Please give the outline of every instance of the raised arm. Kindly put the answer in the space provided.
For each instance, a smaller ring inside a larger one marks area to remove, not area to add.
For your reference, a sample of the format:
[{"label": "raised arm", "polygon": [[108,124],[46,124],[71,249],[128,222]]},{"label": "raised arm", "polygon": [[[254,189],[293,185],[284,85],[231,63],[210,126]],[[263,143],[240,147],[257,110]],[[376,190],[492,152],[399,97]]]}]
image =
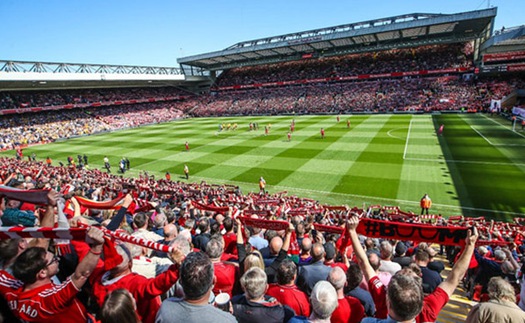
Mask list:
[{"label": "raised arm", "polygon": [[347,233],[351,239],[352,245],[358,261],[358,263],[364,275],[367,282],[376,275],[376,274],[369,262],[366,253],[363,248],[359,240],[358,233],[357,235],[356,229],[359,223],[359,218],[356,216],[352,216],[347,222]]},{"label": "raised arm", "polygon": [[451,271],[444,282],[443,282],[438,286],[446,292],[450,297],[454,292],[460,281],[463,277],[468,269],[475,248],[475,244],[478,238],[478,233],[475,227],[473,229],[469,229],[467,233],[466,243],[462,253],[453,267]]},{"label": "raised arm", "polygon": [[75,271],[71,277],[72,281],[77,288],[77,289],[81,289],[95,268],[102,252],[104,240],[103,236],[103,232],[99,229],[92,227],[88,230],[87,235],[88,239],[91,240],[91,247],[89,251],[79,264],[77,266]]},{"label": "raised arm", "polygon": [[[60,194],[54,190],[50,190],[47,195],[48,202],[45,213],[41,216],[40,227],[54,227],[55,222],[55,218],[54,209],[57,205],[58,199],[60,198]],[[41,248],[47,249],[49,246],[50,239],[46,238],[38,238],[33,240],[34,242],[34,246],[43,247]]]},{"label": "raised arm", "polygon": [[128,208],[131,204],[133,200],[133,197],[128,193],[125,197],[123,203],[116,216],[113,217],[107,227],[108,230],[114,231],[118,229],[127,212],[128,212]]}]

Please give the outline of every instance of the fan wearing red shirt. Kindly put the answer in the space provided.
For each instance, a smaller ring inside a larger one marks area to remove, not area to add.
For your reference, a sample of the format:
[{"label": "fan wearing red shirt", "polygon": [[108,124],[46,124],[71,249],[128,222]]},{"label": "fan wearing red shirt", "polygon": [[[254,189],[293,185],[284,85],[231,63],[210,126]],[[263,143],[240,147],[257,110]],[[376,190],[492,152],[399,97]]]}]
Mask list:
[{"label": "fan wearing red shirt", "polygon": [[411,269],[403,269],[393,276],[388,288],[383,285],[368,262],[366,254],[361,244],[356,229],[360,220],[354,215],[347,223],[347,228],[358,262],[369,285],[369,290],[376,306],[376,318],[365,318],[362,322],[366,323],[379,322],[386,322],[391,319],[400,322],[435,322],[441,310],[445,305],[467,271],[475,246],[478,236],[477,229],[468,230],[465,246],[462,254],[445,280],[436,288],[434,292],[424,297],[421,284],[421,279]]},{"label": "fan wearing red shirt", "polygon": [[153,323],[161,304],[160,296],[166,292],[177,282],[178,276],[178,269],[184,258],[184,254],[180,251],[178,247],[174,247],[170,255],[175,264],[171,266],[164,272],[155,277],[149,279],[139,274],[132,272],[132,259],[128,249],[122,244],[116,247],[117,252],[123,259],[121,263],[114,268],[108,271],[98,270],[91,276],[90,281],[92,285],[92,293],[100,307],[102,305],[106,295],[114,290],[122,288],[126,289],[131,293],[135,300],[137,305],[137,312],[144,323]]},{"label": "fan wearing red shirt", "polygon": [[338,306],[332,314],[330,321],[332,323],[360,322],[365,315],[364,307],[357,298],[350,296],[345,296],[344,290],[347,280],[346,274],[341,267],[333,267],[328,276],[328,280],[336,290],[338,298]]},{"label": "fan wearing red shirt", "polygon": [[270,284],[266,294],[275,298],[283,305],[287,305],[294,310],[297,316],[302,316],[309,317],[311,312],[310,304],[306,293],[300,290],[294,283],[297,276],[297,268],[294,262],[289,259],[285,259],[278,267],[276,276],[277,280],[276,284]]},{"label": "fan wearing red shirt", "polygon": [[226,232],[223,236],[224,242],[224,252],[228,254],[232,254],[237,255],[236,240],[237,238],[235,233],[233,231],[233,219],[229,216],[224,218],[223,223],[224,228]]},{"label": "fan wearing red shirt", "polygon": [[2,275],[0,279],[0,292],[8,302],[10,308],[17,317],[25,322],[88,322],[88,317],[85,308],[76,296],[96,266],[100,257],[104,240],[102,231],[92,227],[87,234],[93,242],[89,252],[77,266],[75,271],[63,284],[55,285],[50,279],[57,274],[59,258],[41,247],[30,247],[20,254],[13,265],[13,274],[19,281],[14,280]]},{"label": "fan wearing red shirt", "polygon": [[238,264],[225,261],[221,261],[221,257],[223,254],[223,250],[224,246],[223,241],[220,237],[210,239],[206,246],[206,253],[212,262],[214,269],[214,273],[216,280],[212,290],[215,295],[221,293],[228,293],[230,297],[232,297],[236,282],[238,282],[240,278]]}]

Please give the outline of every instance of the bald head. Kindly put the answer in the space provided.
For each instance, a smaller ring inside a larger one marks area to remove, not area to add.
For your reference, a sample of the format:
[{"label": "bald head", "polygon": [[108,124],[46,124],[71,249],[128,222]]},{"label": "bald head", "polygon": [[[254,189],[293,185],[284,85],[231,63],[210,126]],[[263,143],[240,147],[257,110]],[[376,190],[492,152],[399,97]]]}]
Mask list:
[{"label": "bald head", "polygon": [[307,252],[311,251],[312,247],[312,240],[310,238],[304,237],[301,243],[301,249],[306,252]]},{"label": "bald head", "polygon": [[311,252],[314,263],[320,260],[324,260],[325,254],[325,250],[323,244],[319,243],[315,243],[312,248],[312,252]]},{"label": "bald head", "polygon": [[278,254],[280,251],[283,245],[283,241],[281,237],[277,236],[276,236],[272,238],[270,242],[270,250],[272,254]]},{"label": "bald head", "polygon": [[173,239],[177,236],[178,232],[177,226],[175,224],[171,224],[171,223],[164,226],[164,234],[165,240],[169,241]]},{"label": "bald head", "polygon": [[347,278],[345,273],[343,269],[337,266],[332,268],[329,274],[328,279],[328,280],[336,290],[336,291],[341,290],[344,288]]}]

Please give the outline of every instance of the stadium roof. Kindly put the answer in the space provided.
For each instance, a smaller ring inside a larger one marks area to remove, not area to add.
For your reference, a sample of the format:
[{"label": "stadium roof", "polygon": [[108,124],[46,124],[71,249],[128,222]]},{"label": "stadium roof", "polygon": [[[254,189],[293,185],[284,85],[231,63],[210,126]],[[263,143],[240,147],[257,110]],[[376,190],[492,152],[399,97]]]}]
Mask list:
[{"label": "stadium roof", "polygon": [[180,87],[195,86],[207,79],[184,74],[179,68],[171,67],[136,66],[124,65],[61,63],[16,61],[0,61],[0,90],[28,90],[78,88],[138,87],[157,86],[173,86]]},{"label": "stadium roof", "polygon": [[525,50],[525,25],[521,25],[523,26],[519,26],[495,31],[494,36],[486,42],[480,47],[483,52],[493,53],[500,52],[521,50],[521,51]]},{"label": "stadium roof", "polygon": [[241,66],[265,64],[313,57],[342,55],[352,53],[383,50],[392,48],[411,47],[429,44],[460,42],[478,39],[482,42],[491,36],[497,8],[452,14],[438,14],[416,13],[348,24],[300,32],[248,41],[238,43],[220,51],[185,57],[177,60],[179,64],[211,70],[222,70]]}]

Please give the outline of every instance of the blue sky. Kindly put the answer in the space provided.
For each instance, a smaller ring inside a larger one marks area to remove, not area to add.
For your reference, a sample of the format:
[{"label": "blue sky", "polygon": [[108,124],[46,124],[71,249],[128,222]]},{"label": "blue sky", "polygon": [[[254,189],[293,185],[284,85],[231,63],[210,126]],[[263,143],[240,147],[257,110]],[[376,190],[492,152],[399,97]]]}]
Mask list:
[{"label": "blue sky", "polygon": [[[428,13],[454,13],[488,8],[489,0],[441,0],[437,1],[415,0],[380,1],[328,0],[317,1],[303,0],[265,0],[261,1],[241,0],[214,1],[152,0],[0,0],[0,60],[138,65],[157,66],[177,66],[176,58],[220,50],[241,41],[398,15],[417,12]],[[518,26],[525,24],[525,0],[490,0],[490,6],[498,7],[495,28]]]}]

